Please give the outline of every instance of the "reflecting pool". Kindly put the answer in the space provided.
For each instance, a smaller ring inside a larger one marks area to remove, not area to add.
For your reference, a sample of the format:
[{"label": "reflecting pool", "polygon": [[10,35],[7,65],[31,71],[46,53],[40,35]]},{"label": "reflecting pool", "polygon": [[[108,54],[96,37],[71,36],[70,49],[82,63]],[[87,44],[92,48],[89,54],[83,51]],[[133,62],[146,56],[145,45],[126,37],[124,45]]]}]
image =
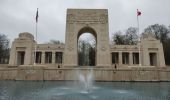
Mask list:
[{"label": "reflecting pool", "polygon": [[93,85],[89,91],[87,91],[82,88],[78,84],[78,82],[70,81],[0,81],[0,100],[170,100],[170,83],[166,82],[94,82]]}]

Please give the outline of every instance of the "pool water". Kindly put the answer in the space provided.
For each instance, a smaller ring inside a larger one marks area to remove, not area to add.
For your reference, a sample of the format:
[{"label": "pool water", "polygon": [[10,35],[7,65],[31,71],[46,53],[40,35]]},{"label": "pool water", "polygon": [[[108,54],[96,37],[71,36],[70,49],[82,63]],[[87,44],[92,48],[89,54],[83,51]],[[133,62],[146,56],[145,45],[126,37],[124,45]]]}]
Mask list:
[{"label": "pool water", "polygon": [[92,87],[88,90],[83,89],[76,81],[0,81],[0,100],[170,100],[170,83],[166,82],[94,82]]}]

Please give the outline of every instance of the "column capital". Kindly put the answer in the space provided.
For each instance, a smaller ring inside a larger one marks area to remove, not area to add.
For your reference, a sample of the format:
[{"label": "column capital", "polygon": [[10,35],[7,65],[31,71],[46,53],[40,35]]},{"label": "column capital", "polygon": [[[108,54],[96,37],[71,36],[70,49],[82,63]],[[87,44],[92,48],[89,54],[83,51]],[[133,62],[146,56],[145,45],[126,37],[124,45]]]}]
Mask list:
[{"label": "column capital", "polygon": [[129,50],[129,54],[132,54],[134,52],[130,51]]},{"label": "column capital", "polygon": [[120,54],[122,54],[122,51],[117,52]]}]

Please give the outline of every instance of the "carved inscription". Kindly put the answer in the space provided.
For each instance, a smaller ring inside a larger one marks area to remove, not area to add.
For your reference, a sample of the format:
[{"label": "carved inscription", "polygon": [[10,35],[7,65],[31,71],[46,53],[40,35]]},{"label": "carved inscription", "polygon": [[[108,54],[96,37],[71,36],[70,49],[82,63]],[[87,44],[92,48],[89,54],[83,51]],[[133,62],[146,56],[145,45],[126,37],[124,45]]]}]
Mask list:
[{"label": "carved inscription", "polygon": [[67,17],[67,23],[71,24],[76,23],[88,23],[86,22],[90,23],[94,24],[92,23],[99,24],[104,24],[108,23],[108,15],[104,14],[98,15],[95,13],[87,12],[89,13],[79,12],[75,15],[73,14],[68,14]]}]

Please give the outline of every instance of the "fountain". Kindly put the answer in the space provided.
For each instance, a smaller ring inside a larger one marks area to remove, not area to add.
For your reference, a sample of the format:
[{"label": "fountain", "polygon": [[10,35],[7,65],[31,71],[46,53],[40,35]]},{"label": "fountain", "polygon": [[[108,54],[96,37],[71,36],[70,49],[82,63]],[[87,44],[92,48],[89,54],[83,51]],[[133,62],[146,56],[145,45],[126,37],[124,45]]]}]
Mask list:
[{"label": "fountain", "polygon": [[92,90],[93,82],[93,69],[91,68],[89,68],[86,70],[79,69],[78,72],[78,77],[81,88],[82,86],[83,92],[88,92],[86,93],[90,92],[91,88]]}]

